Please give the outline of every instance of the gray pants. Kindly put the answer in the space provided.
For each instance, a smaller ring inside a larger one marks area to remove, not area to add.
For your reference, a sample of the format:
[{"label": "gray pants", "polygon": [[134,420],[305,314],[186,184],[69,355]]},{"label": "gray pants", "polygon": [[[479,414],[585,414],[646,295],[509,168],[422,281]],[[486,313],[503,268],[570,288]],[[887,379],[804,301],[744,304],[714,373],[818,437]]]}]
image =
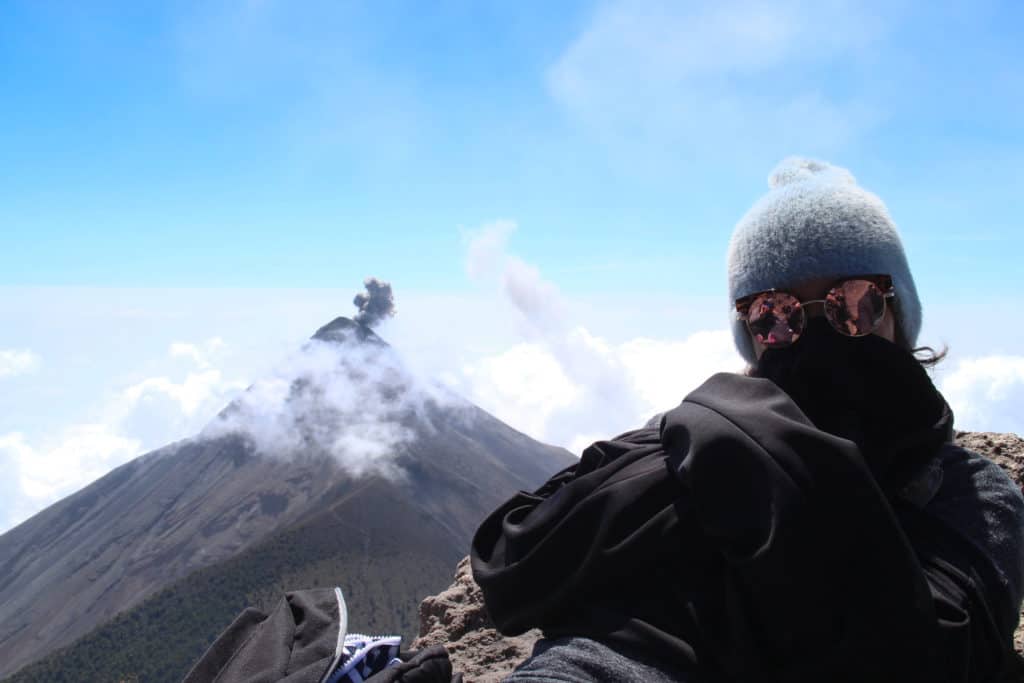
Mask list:
[{"label": "gray pants", "polygon": [[591,683],[595,681],[635,682],[640,683],[697,683],[693,675],[645,664],[624,655],[597,641],[581,637],[566,637],[554,639],[542,639],[536,643],[532,656],[520,665],[505,681],[513,683]]}]

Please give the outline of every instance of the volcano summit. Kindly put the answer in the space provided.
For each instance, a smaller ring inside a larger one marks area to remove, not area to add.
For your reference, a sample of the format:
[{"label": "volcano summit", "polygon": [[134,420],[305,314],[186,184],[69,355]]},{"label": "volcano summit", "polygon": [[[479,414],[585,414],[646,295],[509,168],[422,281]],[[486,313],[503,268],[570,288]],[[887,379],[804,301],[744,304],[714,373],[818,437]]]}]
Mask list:
[{"label": "volcano summit", "polygon": [[[444,388],[424,382],[407,371],[394,349],[365,325],[340,317],[319,329],[272,377],[253,383],[198,435],[136,458],[0,536],[0,676],[6,676],[97,629],[121,613],[158,602],[161,619],[189,622],[191,608],[180,592],[211,586],[231,586],[218,613],[206,615],[209,632],[178,633],[179,660],[191,662],[243,606],[305,581],[331,581],[345,587],[363,628],[403,628],[414,632],[418,600],[446,586],[455,563],[466,554],[473,531],[486,514],[515,490],[532,489],[575,459],[567,451],[536,442]],[[207,595],[203,610],[218,601]],[[122,642],[129,663],[131,646]]]}]

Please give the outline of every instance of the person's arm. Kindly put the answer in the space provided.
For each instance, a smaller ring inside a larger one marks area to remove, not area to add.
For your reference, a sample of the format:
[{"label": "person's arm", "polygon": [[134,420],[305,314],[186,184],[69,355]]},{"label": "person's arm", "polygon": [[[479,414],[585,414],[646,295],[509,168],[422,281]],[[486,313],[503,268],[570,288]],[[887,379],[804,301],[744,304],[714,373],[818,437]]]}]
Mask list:
[{"label": "person's arm", "polygon": [[[672,489],[661,460],[651,461],[645,457],[660,450],[657,430],[645,429],[625,433],[611,440],[598,442],[585,449],[579,462],[560,471],[534,492],[520,491],[486,518],[475,533],[470,551],[474,579],[482,589],[488,613],[501,634],[517,635],[532,628],[545,627],[572,611],[570,606],[590,581],[612,570],[612,559],[628,563],[631,557],[613,549],[623,540],[615,535],[617,529],[638,527],[656,512],[649,508],[672,504],[671,490],[657,496],[658,488]],[[609,482],[619,477],[626,479],[622,484],[610,487]],[[657,550],[650,544],[642,547],[648,551]]]},{"label": "person's arm", "polygon": [[938,670],[942,677],[935,680],[957,682],[998,680],[993,677],[1010,665],[1012,637],[1015,621],[1011,625],[1004,617],[1010,598],[998,585],[991,562],[957,532],[926,513],[912,511],[901,516],[930,588],[935,609]]},{"label": "person's arm", "polygon": [[[1019,487],[1002,468],[987,458],[949,443],[939,454],[938,463],[941,467],[942,481],[934,495],[923,505],[911,540],[925,567],[950,564],[947,570],[935,569],[942,575],[953,573],[954,577],[948,581],[932,580],[933,591],[939,593],[936,599],[957,605],[956,612],[987,610],[987,619],[977,614],[970,622],[976,625],[990,622],[993,632],[982,642],[995,642],[1008,647],[1018,624],[1024,584],[1024,498]],[[957,632],[964,627],[952,619],[946,628],[948,639],[944,651],[962,651],[961,659],[968,661],[975,658],[977,635]]]}]

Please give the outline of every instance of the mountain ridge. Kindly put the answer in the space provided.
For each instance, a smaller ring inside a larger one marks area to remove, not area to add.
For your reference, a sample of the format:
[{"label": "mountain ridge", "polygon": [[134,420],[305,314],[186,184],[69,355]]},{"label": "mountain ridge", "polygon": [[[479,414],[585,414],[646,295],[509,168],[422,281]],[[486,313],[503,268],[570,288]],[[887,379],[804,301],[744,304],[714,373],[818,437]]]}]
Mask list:
[{"label": "mountain ridge", "polygon": [[[531,488],[574,459],[567,451],[534,441],[465,400],[425,393],[404,371],[393,349],[370,329],[347,318],[337,318],[318,329],[301,353],[315,354],[298,377],[288,378],[284,409],[294,412],[281,427],[263,412],[254,414],[276,428],[290,429],[287,452],[263,453],[255,436],[232,429],[210,430],[137,457],[0,536],[0,646],[0,676],[4,676],[80,637],[176,581],[241,553],[282,530],[303,524],[352,491],[353,483],[371,475],[389,483],[392,504],[410,506],[412,497],[421,497],[425,524],[453,542],[467,543],[479,519],[511,489]],[[401,436],[349,464],[331,451],[352,425],[364,429],[363,441]],[[246,401],[260,399],[253,386],[223,409],[216,420],[248,420]],[[330,391],[342,391],[355,408],[330,404]],[[332,373],[325,384],[319,372]],[[341,369],[324,365],[335,360]]]}]

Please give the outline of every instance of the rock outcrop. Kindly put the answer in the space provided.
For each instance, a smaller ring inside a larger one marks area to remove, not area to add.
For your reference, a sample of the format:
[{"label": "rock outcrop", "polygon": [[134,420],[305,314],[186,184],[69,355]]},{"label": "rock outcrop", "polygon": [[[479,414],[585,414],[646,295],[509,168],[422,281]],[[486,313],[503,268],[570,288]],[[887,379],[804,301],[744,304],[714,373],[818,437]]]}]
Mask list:
[{"label": "rock outcrop", "polygon": [[498,683],[520,662],[529,656],[536,641],[541,635],[540,631],[533,630],[516,637],[503,636],[493,626],[484,608],[482,592],[472,577],[469,558],[467,557],[458,563],[454,583],[440,594],[426,598],[420,605],[420,636],[412,645],[413,650],[441,643],[448,649],[454,670],[462,672],[467,683]]},{"label": "rock outcrop", "polygon": [[[442,643],[448,649],[455,670],[463,672],[467,683],[498,683],[531,653],[532,647],[541,634],[535,630],[516,637],[506,637],[497,632],[486,613],[480,588],[473,580],[468,556],[458,564],[454,583],[440,594],[426,598],[420,605],[420,637],[412,644],[413,649]],[[1024,491],[1024,439],[1012,434],[959,432],[955,438],[959,444],[992,459],[1005,469]],[[1015,647],[1024,656],[1024,623],[1015,633]]]}]

